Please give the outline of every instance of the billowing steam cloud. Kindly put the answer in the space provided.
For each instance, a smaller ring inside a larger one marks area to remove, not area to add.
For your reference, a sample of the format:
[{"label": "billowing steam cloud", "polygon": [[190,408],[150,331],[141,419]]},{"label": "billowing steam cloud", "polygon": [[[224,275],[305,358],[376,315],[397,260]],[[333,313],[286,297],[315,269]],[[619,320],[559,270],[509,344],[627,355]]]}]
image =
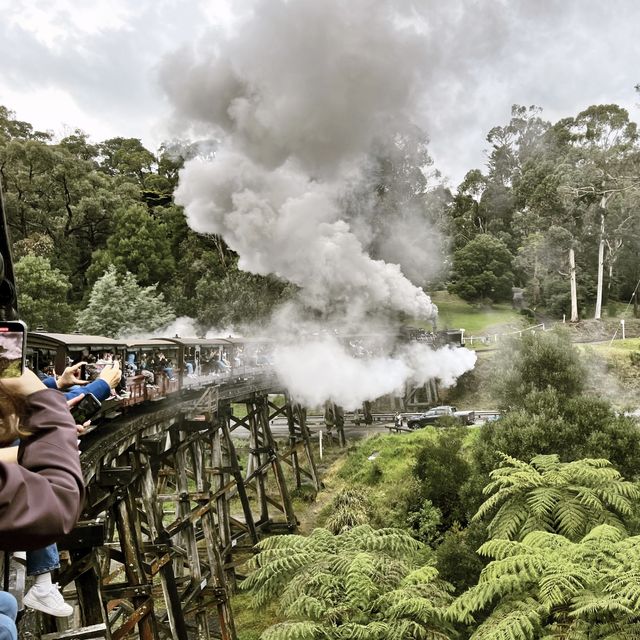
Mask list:
[{"label": "billowing steam cloud", "polygon": [[474,351],[444,347],[435,351],[426,345],[418,343],[406,346],[395,355],[379,356],[363,359],[354,358],[346,346],[330,336],[301,345],[281,347],[275,351],[275,362],[279,376],[294,399],[306,406],[319,406],[327,399],[348,410],[357,409],[365,400],[373,400],[387,394],[402,395],[406,383],[420,386],[437,377],[442,387],[449,387],[465,372],[473,368],[477,357]]},{"label": "billowing steam cloud", "polygon": [[436,311],[426,294],[407,279],[398,265],[371,259],[338,205],[339,197],[359,175],[365,155],[378,143],[412,129],[411,117],[423,92],[419,72],[423,38],[415,27],[401,25],[397,4],[358,0],[353,2],[300,0],[292,2],[263,0],[255,4],[253,16],[234,34],[175,56],[165,68],[163,78],[171,98],[182,116],[208,124],[222,140],[215,160],[192,160],[183,171],[176,199],[185,206],[190,223],[197,231],[219,233],[241,257],[240,267],[258,274],[272,273],[301,286],[305,304],[325,310],[335,301],[361,299],[368,308],[386,307],[429,319]]},{"label": "billowing steam cloud", "polygon": [[[350,207],[355,192],[367,189],[372,159],[381,153],[398,154],[398,140],[410,140],[417,129],[412,121],[427,88],[428,77],[422,73],[427,49],[424,19],[410,0],[257,0],[247,19],[230,34],[219,34],[173,56],[164,66],[162,79],[179,117],[198,126],[202,134],[220,140],[214,157],[189,160],[182,172],[175,200],[184,206],[189,223],[196,231],[219,234],[240,257],[239,268],[259,274],[274,274],[299,286],[301,306],[322,312],[324,319],[344,319],[363,330],[373,314],[398,311],[422,319],[434,318],[438,311],[420,285],[431,275],[423,271],[430,263],[429,229],[423,211],[407,205],[392,226],[380,220],[384,207],[372,208],[375,197],[364,196],[357,208]],[[426,374],[448,381],[474,365],[470,355],[454,366],[447,365],[449,357],[431,357],[426,365],[423,350],[400,353],[390,344],[387,356],[356,362],[340,343],[329,339],[280,350],[284,371],[324,369],[327,384],[309,392],[319,377],[288,379],[303,399],[334,398],[347,406],[401,388],[407,380],[424,381]],[[420,240],[422,250],[405,251],[407,239]]]}]

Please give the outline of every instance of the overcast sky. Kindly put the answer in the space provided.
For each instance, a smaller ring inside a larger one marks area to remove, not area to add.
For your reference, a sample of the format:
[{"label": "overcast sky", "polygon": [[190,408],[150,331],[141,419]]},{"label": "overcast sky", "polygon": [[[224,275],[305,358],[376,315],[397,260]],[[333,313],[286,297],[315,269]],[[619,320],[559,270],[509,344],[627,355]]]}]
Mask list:
[{"label": "overcast sky", "polygon": [[[432,26],[424,36],[431,40],[424,66],[430,84],[415,120],[429,132],[432,153],[439,167],[455,187],[468,169],[484,165],[485,136],[491,127],[508,122],[511,104],[540,105],[547,120],[572,115],[594,103],[617,103],[628,108],[634,121],[639,117],[634,85],[640,81],[640,2],[628,0],[423,0],[420,7],[431,6]],[[0,75],[0,102],[37,127],[60,135],[79,127],[98,140],[116,136],[140,137],[151,150],[171,136],[185,135],[171,118],[168,103],[159,85],[159,72],[164,56],[205,36],[213,40],[212,27],[231,29],[240,24],[239,7],[246,7],[242,0],[0,0],[0,53],[3,71]]]}]

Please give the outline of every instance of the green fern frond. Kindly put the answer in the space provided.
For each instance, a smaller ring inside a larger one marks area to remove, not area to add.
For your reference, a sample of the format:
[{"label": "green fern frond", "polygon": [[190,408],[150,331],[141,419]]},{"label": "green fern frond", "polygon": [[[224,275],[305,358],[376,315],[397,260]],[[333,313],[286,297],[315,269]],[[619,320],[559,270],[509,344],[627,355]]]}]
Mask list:
[{"label": "green fern frond", "polygon": [[274,625],[266,629],[261,636],[261,640],[317,640],[326,636],[323,626],[319,624],[306,621],[302,622],[287,622]]},{"label": "green fern frond", "polygon": [[375,621],[367,624],[347,623],[341,626],[334,637],[344,640],[387,640],[389,632],[389,625],[383,622]]},{"label": "green fern frond", "polygon": [[403,587],[421,584],[430,583],[438,579],[439,573],[436,567],[429,565],[424,565],[406,575],[401,583]]},{"label": "green fern frond", "polygon": [[588,595],[575,598],[572,609],[568,614],[571,618],[592,619],[596,619],[603,622],[608,618],[614,620],[632,619],[637,616],[637,609],[632,608],[619,601],[617,597],[589,594]]},{"label": "green fern frond", "polygon": [[531,555],[537,553],[535,545],[525,543],[532,538],[528,537],[523,542],[519,542],[498,538],[489,540],[481,545],[477,552],[483,556],[499,559],[517,555]]},{"label": "green fern frond", "polygon": [[[582,543],[591,543],[613,545],[621,541],[626,537],[626,533],[618,528],[604,524],[596,527],[586,534],[582,539]],[[640,536],[635,538],[640,541]]]},{"label": "green fern frond", "polygon": [[489,618],[479,626],[477,630],[471,635],[471,640],[532,640],[536,639],[540,630],[541,620],[535,601],[527,599],[520,602],[508,603],[504,606],[497,608]]},{"label": "green fern frond", "polygon": [[282,608],[287,617],[292,618],[301,618],[319,622],[323,622],[326,616],[328,606],[319,599],[305,594],[301,594],[286,607],[281,603]]}]

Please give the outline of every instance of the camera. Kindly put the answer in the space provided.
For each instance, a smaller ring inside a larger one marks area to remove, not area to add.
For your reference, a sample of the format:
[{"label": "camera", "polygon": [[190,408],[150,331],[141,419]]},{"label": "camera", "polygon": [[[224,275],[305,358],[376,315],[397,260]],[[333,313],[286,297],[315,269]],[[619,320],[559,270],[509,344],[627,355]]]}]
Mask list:
[{"label": "camera", "polygon": [[26,354],[26,344],[27,328],[24,322],[15,320],[17,321],[0,321],[0,378],[12,378],[21,376],[25,370]]}]

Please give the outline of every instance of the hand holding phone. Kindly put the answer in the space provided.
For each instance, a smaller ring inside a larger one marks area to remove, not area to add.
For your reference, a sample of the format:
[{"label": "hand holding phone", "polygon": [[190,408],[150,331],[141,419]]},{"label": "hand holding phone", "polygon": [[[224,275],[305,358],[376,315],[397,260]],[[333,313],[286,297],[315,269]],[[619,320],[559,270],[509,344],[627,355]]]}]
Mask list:
[{"label": "hand holding phone", "polygon": [[77,424],[84,425],[84,423],[91,420],[101,410],[101,404],[93,394],[87,393],[77,404],[70,409],[73,417]]}]

